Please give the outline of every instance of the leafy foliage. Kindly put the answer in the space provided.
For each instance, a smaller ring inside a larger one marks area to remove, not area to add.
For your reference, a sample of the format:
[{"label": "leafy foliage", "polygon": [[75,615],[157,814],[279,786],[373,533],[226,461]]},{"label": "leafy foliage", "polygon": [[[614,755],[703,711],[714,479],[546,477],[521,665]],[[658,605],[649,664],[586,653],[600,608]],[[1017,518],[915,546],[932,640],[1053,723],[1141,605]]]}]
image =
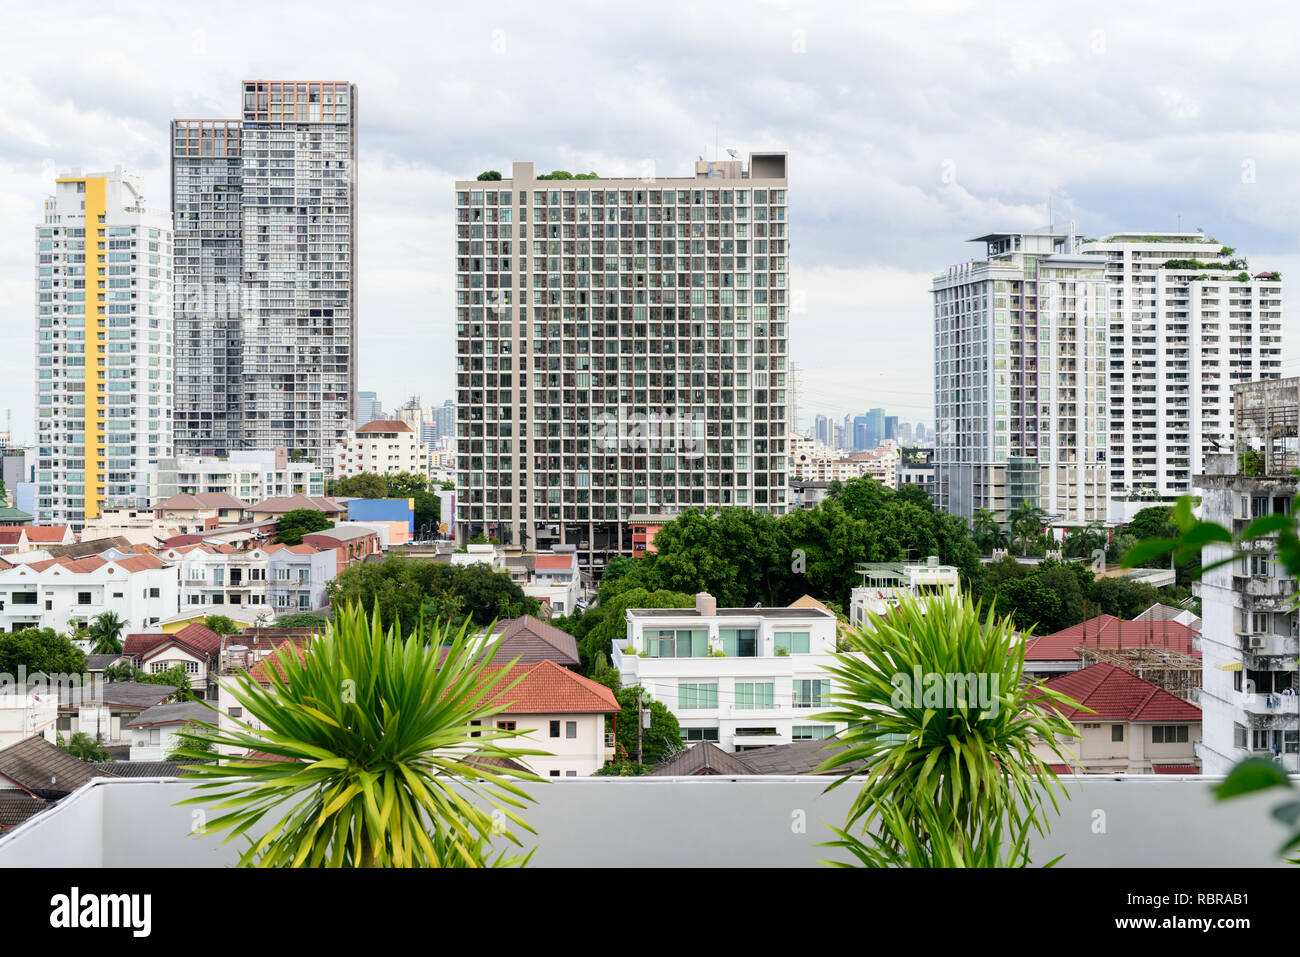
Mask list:
[{"label": "leafy foliage", "polygon": [[304,535],[332,528],[334,524],[323,513],[313,509],[296,509],[283,514],[278,521],[276,541],[286,545],[300,545]]},{"label": "leafy foliage", "polygon": [[208,615],[203,622],[204,626],[220,635],[229,635],[238,634],[243,628],[229,616],[219,615]]},{"label": "leafy foliage", "polygon": [[205,754],[209,756],[207,760],[214,760],[218,754],[215,743],[205,737],[203,733],[206,726],[201,723],[190,721],[177,734],[179,747],[167,754],[164,760],[171,762],[194,760],[194,756],[198,754]]},{"label": "leafy foliage", "polygon": [[[849,725],[840,738],[847,746],[824,761],[819,770],[831,771],[865,761],[867,776],[833,845],[850,848],[863,863],[890,858],[893,862],[976,858],[987,862],[1005,838],[1013,843],[1006,861],[1020,863],[1028,827],[1045,834],[1044,797],[1059,811],[1053,788],[1064,788],[1033,748],[1040,742],[1067,761],[1061,740],[1075,735],[1074,727],[1054,709],[1078,704],[1038,682],[1022,683],[1024,647],[1010,618],[999,618],[992,610],[982,622],[979,608],[964,598],[942,596],[923,604],[905,599],[885,620],[873,615],[868,629],[846,631],[849,652],[836,654],[834,710],[815,718]],[[884,819],[876,837],[858,838],[854,832]],[[859,771],[844,770],[830,788],[843,786]],[[937,680],[948,697],[932,700],[930,683]],[[951,676],[972,676],[977,684],[948,683]],[[925,690],[910,687],[914,676],[925,676]]]},{"label": "leafy foliage", "polygon": [[[245,674],[236,679],[231,692],[258,727],[240,719],[231,733],[208,727],[189,739],[266,757],[222,757],[218,763],[187,768],[207,793],[181,803],[215,806],[227,812],[208,823],[210,830],[228,832],[225,843],[247,835],[251,844],[239,859],[242,866],[416,867],[481,866],[518,863],[517,858],[490,857],[493,835],[520,842],[503,820],[532,831],[515,810],[531,799],[523,789],[474,757],[516,758],[544,752],[507,746],[504,741],[522,733],[493,728],[490,719],[508,705],[506,669],[487,669],[491,656],[465,627],[454,633],[440,625],[420,629],[406,642],[397,626],[383,627],[379,612],[368,618],[360,608],[342,607],[332,627],[299,658],[291,648],[280,649],[266,688]],[[265,820],[271,825],[254,841],[248,832]],[[208,753],[187,748],[183,756],[203,761]],[[477,737],[471,737],[471,722],[483,723]]]},{"label": "leafy foliage", "polygon": [[629,686],[617,690],[616,697],[621,709],[616,722],[616,755],[635,764],[637,755],[637,737],[640,718],[637,705],[639,692],[641,707],[650,711],[650,727],[641,730],[642,765],[651,767],[681,750],[680,728],[677,718],[664,704],[655,700],[640,686]]},{"label": "leafy foliage", "polygon": [[95,618],[88,626],[87,634],[93,640],[91,654],[120,654],[122,650],[122,633],[126,625],[126,621],[112,611],[105,611]]},{"label": "leafy foliage", "polygon": [[538,601],[526,596],[507,574],[496,572],[481,564],[459,566],[412,559],[391,553],[385,561],[353,564],[328,586],[333,607],[356,603],[369,613],[377,607],[384,620],[400,625],[403,634],[411,635],[422,621],[445,620],[456,626],[466,621],[485,627],[497,619],[539,613]]},{"label": "leafy foliage", "polygon": [[69,638],[56,632],[50,628],[29,628],[21,631],[0,635],[0,672],[16,675],[21,664],[29,674],[38,671],[48,673],[80,674],[85,672],[86,662],[85,654],[70,642]]},{"label": "leafy foliage", "polygon": [[329,624],[328,619],[322,616],[310,613],[293,613],[277,617],[274,621],[273,626],[279,628],[324,628]]},{"label": "leafy foliage", "polygon": [[73,756],[87,762],[104,762],[113,760],[111,754],[93,737],[85,732],[78,731],[72,734],[70,738],[65,740],[61,732],[56,735],[56,745]]}]

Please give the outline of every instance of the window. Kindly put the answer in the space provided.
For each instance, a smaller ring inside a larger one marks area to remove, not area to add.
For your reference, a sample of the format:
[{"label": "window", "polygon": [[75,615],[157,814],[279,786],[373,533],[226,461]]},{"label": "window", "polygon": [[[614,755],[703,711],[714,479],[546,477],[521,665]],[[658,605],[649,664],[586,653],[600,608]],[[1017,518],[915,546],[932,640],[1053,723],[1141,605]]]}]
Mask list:
[{"label": "window", "polygon": [[560,777],[560,770],[551,770],[548,776],[557,778]]},{"label": "window", "polygon": [[1248,730],[1245,726],[1234,723],[1233,729],[1234,733],[1234,748],[1245,749],[1248,747]]},{"label": "window", "polygon": [[[481,727],[481,720],[474,720],[470,722],[472,727]],[[481,731],[473,731],[470,733],[470,737],[477,737],[481,736]]]},{"label": "window", "polygon": [[577,721],[566,721],[566,730],[565,737],[568,739],[577,739]]},{"label": "window", "polygon": [[658,629],[644,632],[644,642],[648,657],[655,658],[692,657],[708,657],[708,632],[704,629]]},{"label": "window", "polygon": [[564,772],[567,777],[576,777],[578,772],[572,770]]},{"label": "window", "polygon": [[817,740],[829,738],[834,735],[834,727],[826,725],[811,725],[801,726],[797,725],[792,727],[792,740]]},{"label": "window", "polygon": [[549,727],[550,737],[555,738],[560,737],[560,726],[561,722],[558,720],[551,720],[549,723]]},{"label": "window", "polygon": [[829,679],[796,679],[794,683],[793,706],[801,708],[826,707],[829,690]]},{"label": "window", "polygon": [[232,706],[228,710],[228,715],[233,718],[237,719],[242,718],[242,707]]},{"label": "window", "polygon": [[12,603],[16,605],[37,605],[37,594],[34,592],[14,592],[11,596]]},{"label": "window", "polygon": [[766,682],[742,683],[738,682],[735,686],[735,707],[739,709],[770,709],[775,707],[774,694],[774,682]]},{"label": "window", "polygon": [[1152,744],[1171,743],[1186,743],[1189,739],[1189,729],[1187,725],[1166,726],[1154,725],[1152,729]]},{"label": "window", "polygon": [[717,699],[717,683],[683,683],[678,685],[678,707],[683,710],[702,709],[714,709],[718,708]]},{"label": "window", "polygon": [[496,721],[496,726],[499,730],[510,731],[516,731],[516,721]]},{"label": "window", "polygon": [[775,647],[778,652],[784,652],[788,654],[810,654],[810,634],[806,632],[775,632]]},{"label": "window", "polygon": [[154,598],[160,597],[160,588],[154,587],[149,589],[149,597]]},{"label": "window", "polygon": [[756,629],[720,629],[719,634],[722,641],[724,654],[729,657],[753,657],[757,655]]},{"label": "window", "polygon": [[91,592],[78,592],[78,605],[87,605],[91,604]]},{"label": "window", "polygon": [[1113,724],[1111,727],[1111,738],[1112,742],[1124,742],[1124,726],[1121,724]]},{"label": "window", "polygon": [[682,741],[708,741],[715,742],[719,741],[719,730],[716,728],[682,728],[679,733]]}]

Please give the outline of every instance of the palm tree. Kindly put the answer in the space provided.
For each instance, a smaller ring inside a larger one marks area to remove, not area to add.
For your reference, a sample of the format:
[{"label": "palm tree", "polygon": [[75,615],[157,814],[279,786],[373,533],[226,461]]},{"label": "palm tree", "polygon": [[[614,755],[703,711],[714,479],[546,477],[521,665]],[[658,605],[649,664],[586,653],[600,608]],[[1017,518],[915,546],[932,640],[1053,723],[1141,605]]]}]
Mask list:
[{"label": "palm tree", "polygon": [[1034,748],[1044,748],[1069,764],[1062,740],[1078,733],[1054,708],[1078,706],[1068,698],[1036,682],[1023,683],[1024,645],[1010,618],[998,617],[992,607],[982,623],[980,606],[961,596],[942,596],[927,601],[905,600],[885,618],[872,615],[868,627],[846,630],[848,648],[828,670],[841,690],[831,695],[836,709],[816,719],[849,725],[838,740],[848,745],[823,762],[818,771],[841,769],[832,789],[865,772],[856,765],[865,761],[866,778],[832,846],[846,849],[866,865],[934,866],[947,864],[1017,866],[1027,865],[1029,829],[1045,834],[1044,798],[1059,812],[1054,787],[1063,787]]},{"label": "palm tree", "polygon": [[105,611],[98,616],[90,623],[87,633],[94,643],[91,650],[91,654],[120,654],[123,649],[121,635],[126,625],[125,621],[113,612]]},{"label": "palm tree", "polygon": [[984,508],[978,508],[972,518],[972,536],[982,553],[990,553],[1006,544],[1006,534],[1004,528],[997,520],[993,512]]},{"label": "palm tree", "polygon": [[[239,858],[242,866],[431,866],[486,866],[521,863],[518,857],[492,856],[495,836],[520,844],[507,822],[532,831],[512,808],[521,808],[530,796],[483,760],[546,753],[504,745],[503,740],[524,732],[494,729],[490,718],[508,707],[506,668],[487,669],[492,649],[463,625],[454,635],[441,623],[421,627],[404,642],[398,626],[382,627],[378,609],[370,619],[355,605],[340,610],[326,632],[304,652],[287,645],[277,652],[265,688],[245,672],[230,687],[246,716],[231,733],[211,727],[181,735],[198,746],[209,742],[227,754],[216,763],[186,767],[199,789],[219,791],[182,802],[231,809],[207,825],[210,830],[229,831],[227,843],[267,819],[270,824]],[[212,755],[192,746],[179,752],[187,760],[211,760]],[[541,781],[532,774],[515,774],[519,779]]]},{"label": "palm tree", "polygon": [[1022,557],[1027,555],[1027,550],[1030,539],[1042,534],[1046,512],[1041,508],[1028,502],[1024,502],[1009,515],[1009,524],[1012,531],[1022,544]]}]

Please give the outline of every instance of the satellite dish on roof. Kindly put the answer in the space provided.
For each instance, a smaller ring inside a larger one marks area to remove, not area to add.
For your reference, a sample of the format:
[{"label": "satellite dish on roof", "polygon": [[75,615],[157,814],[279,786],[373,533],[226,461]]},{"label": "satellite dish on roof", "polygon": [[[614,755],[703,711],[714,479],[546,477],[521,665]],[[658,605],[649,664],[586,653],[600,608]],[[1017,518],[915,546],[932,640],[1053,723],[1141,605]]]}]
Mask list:
[{"label": "satellite dish on roof", "polygon": [[737,151],[733,149],[729,148],[725,151],[734,159],[738,159],[739,155]]}]

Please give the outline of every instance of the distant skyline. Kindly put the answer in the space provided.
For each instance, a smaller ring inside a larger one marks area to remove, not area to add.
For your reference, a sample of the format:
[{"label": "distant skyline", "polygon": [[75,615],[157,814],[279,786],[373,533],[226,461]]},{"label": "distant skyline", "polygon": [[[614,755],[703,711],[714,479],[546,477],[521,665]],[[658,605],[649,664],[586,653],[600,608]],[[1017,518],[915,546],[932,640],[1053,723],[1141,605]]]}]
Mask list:
[{"label": "distant skyline", "polygon": [[512,3],[476,10],[397,3],[356,10],[301,3],[180,7],[150,1],[106,7],[80,2],[7,8],[0,51],[0,412],[11,408],[16,439],[33,439],[34,353],[34,230],[57,172],[127,167],[143,175],[149,205],[169,209],[168,122],[175,117],[227,118],[244,79],[335,79],[356,82],[359,93],[359,389],[378,391],[382,402],[454,394],[452,231],[454,180],[520,162],[605,175],[687,175],[696,156],[769,149],[790,153],[791,357],[801,370],[800,419],[880,406],[905,420],[933,423],[930,279],[938,271],[980,253],[965,240],[994,230],[1039,228],[1075,220],[1080,235],[1198,227],[1286,278],[1283,375],[1299,374],[1292,284],[1300,258],[1294,225],[1300,212],[1300,142],[1292,95],[1300,11],[1245,3],[1226,20],[1220,4],[1183,4],[1174,30],[1167,7],[1056,7],[1025,2],[986,7],[964,1],[846,5],[757,2],[739,10],[668,1],[649,9],[569,2],[562,10]]}]

